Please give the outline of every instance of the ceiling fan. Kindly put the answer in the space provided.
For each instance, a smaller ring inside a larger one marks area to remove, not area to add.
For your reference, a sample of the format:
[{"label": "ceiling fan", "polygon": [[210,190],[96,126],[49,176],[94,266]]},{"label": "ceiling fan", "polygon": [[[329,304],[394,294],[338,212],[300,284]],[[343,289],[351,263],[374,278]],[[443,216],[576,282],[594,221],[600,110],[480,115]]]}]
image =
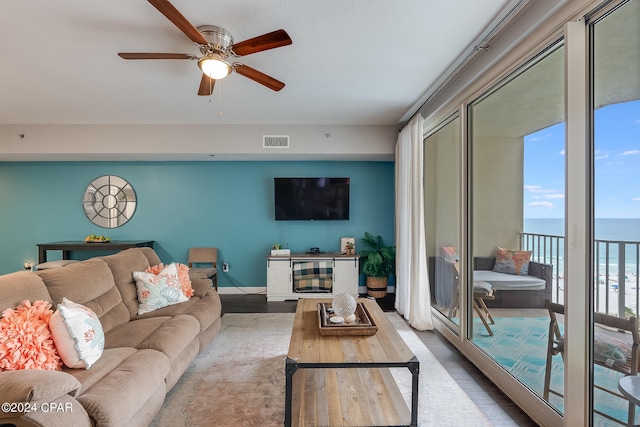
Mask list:
[{"label": "ceiling fan", "polygon": [[203,73],[197,95],[206,96],[211,95],[216,81],[225,77],[233,71],[275,91],[281,90],[286,84],[253,68],[238,62],[228,62],[227,60],[230,56],[239,57],[292,44],[292,40],[286,32],[281,29],[234,44],[232,35],[224,29],[216,26],[206,25],[195,27],[167,0],[148,0],[154,7],[166,17],[199,47],[202,56],[176,53],[117,53],[122,58],[128,60],[167,59],[180,59],[197,60],[199,66]]}]

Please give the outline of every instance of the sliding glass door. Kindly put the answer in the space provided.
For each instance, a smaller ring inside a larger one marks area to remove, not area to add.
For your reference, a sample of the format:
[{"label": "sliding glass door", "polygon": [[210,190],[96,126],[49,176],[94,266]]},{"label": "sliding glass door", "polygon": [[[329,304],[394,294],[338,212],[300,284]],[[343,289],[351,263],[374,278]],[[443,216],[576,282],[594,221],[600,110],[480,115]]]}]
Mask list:
[{"label": "sliding glass door", "polygon": [[[547,301],[561,302],[564,266],[561,254],[564,219],[565,171],[564,163],[565,141],[564,116],[564,45],[559,41],[468,106],[469,120],[471,247],[467,316],[469,321],[468,339],[521,383],[540,396],[547,398],[558,411],[562,411],[563,398],[548,392],[550,387],[562,392],[562,359],[547,364],[547,339],[550,322]],[[550,384],[545,388],[545,375],[550,372]]]},{"label": "sliding glass door", "polygon": [[621,378],[638,378],[638,325],[632,320],[640,315],[640,0],[586,1],[562,11],[564,23],[554,23],[519,50],[520,54],[492,69],[476,87],[474,82],[449,106],[456,114],[426,132],[424,156],[425,212],[432,304],[440,321],[435,324],[475,364],[543,425],[556,425],[564,415],[564,423],[599,426],[640,424],[640,411],[618,392]]},{"label": "sliding glass door", "polygon": [[[637,366],[628,366],[625,362],[632,355],[634,335],[621,327],[612,328],[597,322],[603,315],[618,318],[637,317],[640,310],[640,59],[640,1],[630,1],[597,17],[591,23],[593,93],[592,106],[593,134],[592,158],[593,178],[593,279],[592,288],[595,314],[593,329],[593,425],[626,425],[630,412],[640,412],[618,393],[618,382],[625,374],[637,374]],[[640,419],[637,415],[631,424],[638,424]]]}]

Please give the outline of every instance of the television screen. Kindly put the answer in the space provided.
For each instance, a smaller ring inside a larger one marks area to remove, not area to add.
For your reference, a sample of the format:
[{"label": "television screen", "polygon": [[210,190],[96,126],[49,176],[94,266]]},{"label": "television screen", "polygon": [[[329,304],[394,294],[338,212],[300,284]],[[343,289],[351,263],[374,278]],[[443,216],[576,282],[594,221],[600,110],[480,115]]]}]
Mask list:
[{"label": "television screen", "polygon": [[274,178],[275,220],[349,220],[350,182],[350,178]]}]

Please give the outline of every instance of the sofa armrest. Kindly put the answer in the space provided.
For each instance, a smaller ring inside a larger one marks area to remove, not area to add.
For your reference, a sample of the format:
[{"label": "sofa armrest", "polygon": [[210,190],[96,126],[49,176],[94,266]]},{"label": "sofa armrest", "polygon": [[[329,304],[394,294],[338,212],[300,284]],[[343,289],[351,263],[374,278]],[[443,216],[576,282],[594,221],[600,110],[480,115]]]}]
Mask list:
[{"label": "sofa armrest", "polygon": [[192,279],[191,284],[194,291],[194,296],[203,297],[207,292],[207,291],[213,287],[213,283],[211,279],[205,278],[199,279]]},{"label": "sofa armrest", "polygon": [[495,263],[495,257],[482,257],[478,256],[480,257],[474,257],[474,270],[493,270]]},{"label": "sofa armrest", "polygon": [[14,403],[40,401],[52,401],[61,396],[68,394],[74,396],[80,390],[81,386],[80,382],[74,377],[68,373],[60,371],[38,370],[27,370],[5,371],[0,373],[0,400],[3,402]]},{"label": "sofa armrest", "polygon": [[551,287],[552,280],[553,266],[549,264],[540,263],[535,261],[531,261],[529,265],[529,275],[538,278],[545,280],[547,284],[547,288]]}]

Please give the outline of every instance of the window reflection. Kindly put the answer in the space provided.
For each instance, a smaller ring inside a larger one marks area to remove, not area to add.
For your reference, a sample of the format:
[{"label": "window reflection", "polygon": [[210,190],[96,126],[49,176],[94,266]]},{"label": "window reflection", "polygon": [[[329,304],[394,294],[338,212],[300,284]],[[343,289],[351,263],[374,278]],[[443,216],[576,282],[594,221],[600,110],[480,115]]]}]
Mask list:
[{"label": "window reflection", "polygon": [[460,131],[460,120],[457,116],[447,121],[437,130],[425,139],[424,160],[425,208],[426,237],[432,306],[459,326],[459,295],[460,291],[459,272],[460,226],[460,175],[461,162],[460,149],[461,144]]}]

